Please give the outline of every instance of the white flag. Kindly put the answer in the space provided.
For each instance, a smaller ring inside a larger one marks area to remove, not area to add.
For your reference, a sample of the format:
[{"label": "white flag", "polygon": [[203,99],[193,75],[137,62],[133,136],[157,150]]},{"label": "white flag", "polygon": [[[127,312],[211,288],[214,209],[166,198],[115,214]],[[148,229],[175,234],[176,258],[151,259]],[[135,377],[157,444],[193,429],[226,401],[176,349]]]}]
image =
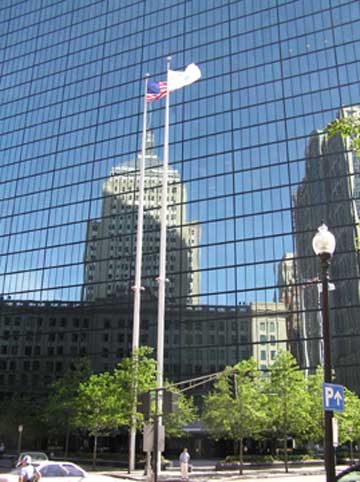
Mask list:
[{"label": "white flag", "polygon": [[198,66],[194,64],[190,64],[184,71],[178,71],[168,70],[168,91],[170,92],[183,87],[189,85],[201,78],[201,72]]}]

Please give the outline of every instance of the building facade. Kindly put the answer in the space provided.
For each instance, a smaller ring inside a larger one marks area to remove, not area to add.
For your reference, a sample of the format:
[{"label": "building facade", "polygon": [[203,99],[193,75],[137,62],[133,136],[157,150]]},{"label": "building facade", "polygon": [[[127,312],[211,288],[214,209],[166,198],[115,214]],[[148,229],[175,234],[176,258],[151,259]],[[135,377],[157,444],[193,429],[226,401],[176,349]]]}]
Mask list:
[{"label": "building facade", "polygon": [[[169,221],[167,242],[166,350],[165,377],[180,380],[201,370],[204,374],[257,353],[259,364],[270,366],[275,339],[277,349],[285,345],[300,354],[306,341],[308,359],[298,358],[303,369],[314,369],[321,359],[321,326],[316,285],[306,286],[298,302],[299,286],[318,276],[319,264],[311,250],[311,239],[323,219],[338,239],[331,275],[336,287],[331,303],[332,332],[337,380],[359,391],[358,378],[360,333],[358,329],[359,277],[355,240],[357,227],[358,167],[347,146],[338,139],[325,140],[322,131],[339,111],[358,104],[360,63],[359,32],[360,5],[358,0],[207,0],[160,0],[156,3],[139,0],[2,0],[0,7],[0,134],[0,206],[1,366],[6,367],[3,393],[9,397],[22,374],[13,370],[37,369],[37,361],[50,364],[42,376],[60,377],[74,356],[86,351],[100,369],[111,368],[127,352],[133,309],[133,268],[136,236],[137,192],[143,120],[145,77],[148,72],[151,80],[166,80],[166,58],[171,55],[171,69],[183,71],[193,61],[203,72],[200,81],[170,93],[169,170]],[[143,270],[142,342],[154,346],[156,327],[157,273],[161,175],[164,139],[165,100],[161,99],[148,104],[148,139]],[[291,275],[279,280],[279,267],[287,253],[293,253]],[[63,354],[49,350],[59,334],[64,338]],[[86,338],[73,323],[79,318],[80,328],[87,318]],[[24,350],[14,347],[12,335],[24,341]],[[46,311],[46,326],[40,324],[41,310]],[[275,333],[269,331],[272,320],[278,320]],[[262,314],[254,316],[251,307],[258,307]],[[26,313],[16,321],[16,309]]]}]

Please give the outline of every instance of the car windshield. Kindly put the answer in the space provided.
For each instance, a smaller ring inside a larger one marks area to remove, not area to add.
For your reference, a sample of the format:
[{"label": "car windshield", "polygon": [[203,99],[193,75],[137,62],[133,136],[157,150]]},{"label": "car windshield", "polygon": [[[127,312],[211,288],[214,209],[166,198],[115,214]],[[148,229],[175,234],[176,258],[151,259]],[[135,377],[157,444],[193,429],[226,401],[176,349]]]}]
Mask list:
[{"label": "car windshield", "polygon": [[32,458],[34,460],[46,460],[48,459],[46,454],[44,453],[29,453],[29,454]]},{"label": "car windshield", "polygon": [[40,471],[42,477],[63,477],[67,476],[67,474],[65,470],[61,467],[62,466],[57,464],[54,464],[50,465],[46,465],[38,470]]},{"label": "car windshield", "polygon": [[43,461],[48,460],[48,458],[46,454],[41,452],[25,452],[21,454],[20,455],[18,459],[19,460],[21,460],[27,455],[31,457],[32,461]]},{"label": "car windshield", "polygon": [[74,476],[81,477],[85,475],[83,471],[77,467],[73,465],[69,464],[63,464],[63,468],[67,471],[67,475],[70,476]]},{"label": "car windshield", "polygon": [[42,477],[83,477],[85,474],[81,469],[71,464],[48,464],[50,465],[45,465],[39,469]]}]

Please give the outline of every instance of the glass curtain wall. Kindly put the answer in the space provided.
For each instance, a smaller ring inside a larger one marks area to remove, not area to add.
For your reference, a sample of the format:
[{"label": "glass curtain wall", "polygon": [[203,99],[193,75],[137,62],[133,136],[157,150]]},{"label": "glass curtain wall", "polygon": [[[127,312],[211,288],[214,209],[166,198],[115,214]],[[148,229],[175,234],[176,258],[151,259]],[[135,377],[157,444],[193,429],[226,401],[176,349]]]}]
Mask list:
[{"label": "glass curtain wall", "polygon": [[[200,81],[170,94],[169,185],[168,190],[165,376],[173,381],[212,372],[254,355],[261,369],[266,371],[280,349],[290,349],[303,369],[313,370],[322,360],[321,325],[318,283],[319,264],[312,251],[311,239],[323,220],[338,238],[331,273],[336,290],[330,293],[334,362],[339,379],[354,390],[359,384],[359,261],[357,247],[359,188],[359,162],[345,139],[327,139],[322,129],[340,113],[347,115],[358,112],[360,64],[360,3],[356,0],[197,0],[121,1],[111,0],[2,0],[0,7],[0,165],[0,367],[1,397],[19,389],[31,390],[60,376],[74,359],[87,354],[98,372],[110,368],[131,351],[140,153],[142,136],[144,79],[147,72],[152,80],[166,80],[166,57],[171,55],[171,69],[181,70],[194,61],[203,72]],[[164,132],[165,98],[148,104],[145,183],[141,325],[141,343],[155,347],[159,265],[160,213]]]}]

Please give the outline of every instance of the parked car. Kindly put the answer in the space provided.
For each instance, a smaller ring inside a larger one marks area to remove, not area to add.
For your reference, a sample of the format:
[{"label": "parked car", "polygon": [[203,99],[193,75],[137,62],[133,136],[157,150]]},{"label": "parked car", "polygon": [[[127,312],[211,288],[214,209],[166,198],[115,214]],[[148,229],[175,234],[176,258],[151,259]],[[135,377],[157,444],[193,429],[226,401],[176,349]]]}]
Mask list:
[{"label": "parked car", "polygon": [[32,451],[28,451],[26,452],[21,452],[18,457],[15,457],[12,462],[12,467],[17,467],[18,465],[21,461],[26,455],[30,456],[32,460],[32,464],[36,466],[37,465],[41,462],[49,460],[47,454],[43,452]]},{"label": "parked car", "polygon": [[351,466],[343,471],[337,475],[335,480],[338,482],[360,482],[360,464],[356,464],[356,465]]},{"label": "parked car", "polygon": [[[118,482],[118,480],[109,476],[95,475],[89,474],[77,465],[73,463],[65,461],[50,461],[48,460],[40,462],[36,465],[36,469],[41,475],[41,482],[109,482]],[[0,474],[0,482],[18,482],[19,471],[18,467],[7,474]]]}]

